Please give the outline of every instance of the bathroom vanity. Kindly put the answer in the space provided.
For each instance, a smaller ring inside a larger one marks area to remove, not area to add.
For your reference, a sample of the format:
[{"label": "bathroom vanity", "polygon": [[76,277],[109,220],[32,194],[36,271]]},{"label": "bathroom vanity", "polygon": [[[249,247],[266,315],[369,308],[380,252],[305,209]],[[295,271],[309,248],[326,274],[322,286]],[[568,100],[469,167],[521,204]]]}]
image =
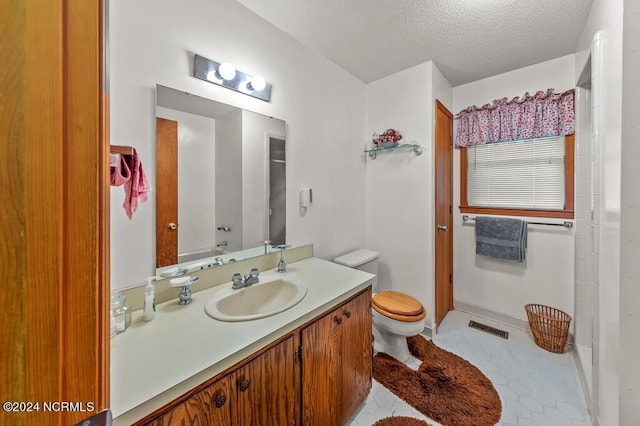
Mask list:
[{"label": "bathroom vanity", "polygon": [[261,274],[261,279],[267,280],[278,277],[304,281],[308,288],[306,298],[291,308],[273,316],[250,321],[228,322],[215,320],[206,314],[204,306],[221,288],[215,287],[194,293],[192,305],[183,307],[173,300],[159,305],[156,320],[146,323],[135,313],[132,327],[114,339],[112,350],[112,408],[115,417],[114,424],[160,425],[181,424],[276,424],[281,425],[306,424],[345,424],[368,395],[371,385],[372,353],[371,330],[371,286],[373,275],[316,258],[309,258],[290,264],[285,275],[270,270]]}]

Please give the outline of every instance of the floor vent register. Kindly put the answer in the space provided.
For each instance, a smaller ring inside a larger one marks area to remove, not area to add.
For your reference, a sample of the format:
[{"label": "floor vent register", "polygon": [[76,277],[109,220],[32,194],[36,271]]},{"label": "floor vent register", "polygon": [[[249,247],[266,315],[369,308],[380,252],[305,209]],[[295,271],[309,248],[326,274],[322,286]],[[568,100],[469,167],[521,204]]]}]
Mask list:
[{"label": "floor vent register", "polygon": [[506,339],[508,339],[509,333],[506,331],[502,330],[471,320],[469,321],[469,327],[477,329],[496,336]]}]

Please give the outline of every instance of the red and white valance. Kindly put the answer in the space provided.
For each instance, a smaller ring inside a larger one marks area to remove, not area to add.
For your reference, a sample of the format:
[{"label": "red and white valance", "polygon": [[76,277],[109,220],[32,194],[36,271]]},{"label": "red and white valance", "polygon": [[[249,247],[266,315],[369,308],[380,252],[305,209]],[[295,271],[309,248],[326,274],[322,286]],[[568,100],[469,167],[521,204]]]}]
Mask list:
[{"label": "red and white valance", "polygon": [[479,108],[475,106],[468,107],[456,115],[458,123],[456,141],[455,146],[459,147],[541,137],[573,134],[575,130],[574,95],[574,89],[569,90],[562,93],[554,93],[554,89],[549,89],[545,92],[539,90],[533,97],[527,93],[521,98],[515,97],[510,101],[506,98],[495,100],[490,104],[486,104]]}]

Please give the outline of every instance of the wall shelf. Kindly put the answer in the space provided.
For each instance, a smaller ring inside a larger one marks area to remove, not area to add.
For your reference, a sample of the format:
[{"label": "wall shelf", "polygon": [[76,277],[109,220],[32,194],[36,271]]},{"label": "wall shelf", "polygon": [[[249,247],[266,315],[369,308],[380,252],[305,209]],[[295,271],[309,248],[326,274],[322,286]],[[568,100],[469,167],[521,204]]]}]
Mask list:
[{"label": "wall shelf", "polygon": [[110,152],[115,154],[115,153],[123,155],[133,155],[133,147],[129,146],[110,145]]},{"label": "wall shelf", "polygon": [[401,144],[394,147],[388,148],[379,148],[365,149],[364,152],[368,154],[371,159],[376,159],[378,153],[388,152],[395,151],[407,151],[412,150],[416,156],[422,155],[422,146],[415,144]]}]

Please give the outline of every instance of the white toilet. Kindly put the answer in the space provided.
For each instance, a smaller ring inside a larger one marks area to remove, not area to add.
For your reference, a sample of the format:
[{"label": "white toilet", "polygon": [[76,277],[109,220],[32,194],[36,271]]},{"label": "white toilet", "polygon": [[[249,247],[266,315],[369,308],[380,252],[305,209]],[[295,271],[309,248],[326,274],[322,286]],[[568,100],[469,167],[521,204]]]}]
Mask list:
[{"label": "white toilet", "polygon": [[[418,300],[401,292],[386,290],[377,293],[377,275],[373,285],[372,311],[374,342],[374,349],[379,352],[383,352],[403,362],[410,358],[410,354],[407,344],[406,337],[414,336],[423,331],[426,311]],[[336,263],[378,275],[378,253],[374,251],[365,249],[360,249],[333,259]]]}]

